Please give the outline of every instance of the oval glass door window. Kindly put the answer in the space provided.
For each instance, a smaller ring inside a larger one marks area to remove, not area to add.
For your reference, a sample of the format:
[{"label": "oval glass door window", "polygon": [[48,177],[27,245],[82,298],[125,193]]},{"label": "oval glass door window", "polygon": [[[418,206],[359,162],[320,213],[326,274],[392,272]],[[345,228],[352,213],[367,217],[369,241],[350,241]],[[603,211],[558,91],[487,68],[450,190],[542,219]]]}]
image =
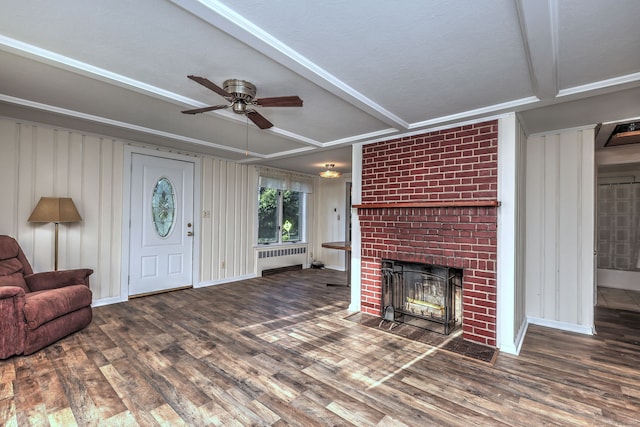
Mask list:
[{"label": "oval glass door window", "polygon": [[151,208],[154,227],[158,235],[162,238],[167,237],[172,231],[175,221],[175,199],[174,190],[172,185],[168,178],[162,177],[157,182],[154,188],[151,200],[152,204]]}]

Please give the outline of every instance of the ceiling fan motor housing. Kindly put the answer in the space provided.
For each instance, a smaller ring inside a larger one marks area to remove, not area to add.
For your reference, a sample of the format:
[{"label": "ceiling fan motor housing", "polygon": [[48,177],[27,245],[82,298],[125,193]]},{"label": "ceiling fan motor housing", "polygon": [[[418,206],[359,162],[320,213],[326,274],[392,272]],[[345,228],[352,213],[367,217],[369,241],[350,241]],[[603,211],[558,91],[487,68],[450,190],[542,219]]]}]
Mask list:
[{"label": "ceiling fan motor housing", "polygon": [[223,84],[223,89],[233,96],[232,109],[236,114],[244,114],[247,110],[246,106],[252,102],[256,94],[256,87],[251,83],[247,81],[235,79],[228,79]]},{"label": "ceiling fan motor housing", "polygon": [[250,103],[254,98],[256,94],[256,87],[251,83],[247,81],[235,79],[228,79],[223,84],[223,89],[227,92],[233,95],[236,99],[243,100],[247,103]]}]

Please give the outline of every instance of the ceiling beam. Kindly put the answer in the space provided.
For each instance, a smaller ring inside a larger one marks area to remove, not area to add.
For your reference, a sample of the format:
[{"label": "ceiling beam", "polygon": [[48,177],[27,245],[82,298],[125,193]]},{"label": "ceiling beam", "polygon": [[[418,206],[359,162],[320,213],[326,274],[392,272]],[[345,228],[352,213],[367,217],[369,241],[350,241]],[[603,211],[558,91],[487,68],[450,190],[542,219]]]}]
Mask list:
[{"label": "ceiling beam", "polygon": [[557,95],[559,90],[558,71],[558,49],[557,0],[539,1],[515,0],[517,13],[522,36],[524,50],[527,57],[529,71],[533,93],[541,100],[554,99]]},{"label": "ceiling beam", "polygon": [[345,83],[338,78],[248,20],[227,6],[216,0],[170,0],[176,5],[187,11],[212,26],[243,42],[262,54],[312,82],[359,109],[392,127],[405,130],[410,128],[410,124]]}]

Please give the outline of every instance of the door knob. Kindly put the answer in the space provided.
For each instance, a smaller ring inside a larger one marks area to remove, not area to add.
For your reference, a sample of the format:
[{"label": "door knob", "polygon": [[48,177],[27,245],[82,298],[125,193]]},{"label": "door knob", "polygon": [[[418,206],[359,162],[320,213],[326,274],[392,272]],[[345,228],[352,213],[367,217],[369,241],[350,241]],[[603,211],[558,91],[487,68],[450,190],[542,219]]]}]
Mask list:
[{"label": "door knob", "polygon": [[193,236],[193,232],[189,231],[187,232],[187,236],[189,236],[189,237]]}]

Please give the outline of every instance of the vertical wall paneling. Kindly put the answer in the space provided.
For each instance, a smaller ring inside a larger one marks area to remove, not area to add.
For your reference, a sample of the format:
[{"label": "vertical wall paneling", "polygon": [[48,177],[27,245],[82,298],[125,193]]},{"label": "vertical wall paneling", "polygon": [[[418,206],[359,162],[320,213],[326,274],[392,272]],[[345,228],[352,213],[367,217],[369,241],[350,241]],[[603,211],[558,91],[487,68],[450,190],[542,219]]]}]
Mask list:
[{"label": "vertical wall paneling", "polygon": [[202,260],[200,276],[202,281],[210,281],[212,277],[211,271],[213,255],[213,246],[210,244],[205,244],[205,240],[210,242],[211,240],[205,237],[212,236],[212,232],[213,225],[212,214],[213,198],[211,186],[206,184],[213,182],[213,158],[204,158],[202,161],[202,193],[201,197],[202,203],[202,217],[201,230],[195,232],[200,232],[202,237],[201,242],[201,254]]},{"label": "vertical wall paneling", "polygon": [[596,275],[595,250],[596,246],[595,235],[596,178],[595,153],[595,129],[586,129],[579,132],[581,144],[581,155],[579,172],[580,194],[585,195],[581,198],[580,213],[580,223],[583,224],[578,243],[580,264],[579,268],[578,283],[583,285],[580,289],[580,309],[578,321],[580,325],[594,325],[594,308],[596,301]]},{"label": "vertical wall paneling", "polygon": [[255,274],[253,221],[257,197],[253,167],[223,160],[204,157],[202,161],[201,188],[201,211],[208,216],[202,218],[201,245],[200,285],[214,284],[246,277]]},{"label": "vertical wall paneling", "polygon": [[[31,134],[34,153],[32,160],[31,177],[33,184],[32,191],[33,201],[32,206],[33,208],[41,196],[55,196],[54,191],[54,181],[56,166],[54,153],[53,130],[49,128],[37,126],[33,126]],[[31,225],[35,228],[36,232],[34,236],[34,253],[33,260],[34,268],[38,271],[53,269],[54,263],[54,248],[53,244],[54,240],[54,226],[51,224],[35,223]],[[64,268],[65,264],[61,262],[59,268]],[[60,230],[64,227],[63,223],[60,227]]]},{"label": "vertical wall paneling", "polygon": [[526,209],[527,213],[526,240],[526,286],[527,292],[526,309],[529,322],[585,333],[592,333],[593,321],[593,295],[594,277],[593,273],[594,225],[594,133],[591,127],[530,136],[527,142],[527,180]]},{"label": "vertical wall paneling", "polygon": [[578,245],[581,232],[580,228],[575,226],[581,221],[579,200],[581,196],[580,179],[578,172],[579,164],[582,159],[580,154],[581,148],[577,139],[578,133],[569,133],[562,136],[559,144],[560,158],[565,159],[575,155],[575,161],[569,162],[562,162],[558,169],[559,174],[558,220],[557,260],[561,268],[558,268],[558,280],[556,284],[556,294],[558,299],[556,303],[556,317],[559,321],[567,323],[575,322],[580,323],[580,296],[581,284],[579,280],[580,276],[579,259],[581,252]]},{"label": "vertical wall paneling", "polygon": [[[64,195],[68,195],[74,199],[74,204],[76,199],[69,194],[69,186],[70,176],[68,158],[69,146],[68,148],[69,136],[69,132],[61,131],[54,129],[52,143],[54,160],[53,185],[57,194]],[[70,265],[70,255],[71,245],[70,241],[73,237],[73,231],[70,232],[71,226],[76,224],[61,224],[59,227],[59,246],[66,250],[59,252],[59,259],[60,265]]]},{"label": "vertical wall paneling", "polygon": [[[227,242],[235,242],[234,236],[238,236],[242,241],[242,230],[243,232],[242,222],[240,217],[241,213],[241,198],[235,197],[235,194],[242,193],[238,191],[242,186],[242,180],[239,169],[239,165],[235,164],[229,164],[228,177],[228,181],[230,185],[230,190],[227,196],[228,215],[229,215],[228,221],[231,226],[228,229]],[[243,248],[238,245],[229,245],[228,250],[232,252],[232,258],[228,266],[228,273],[233,277],[238,275],[240,271]]]},{"label": "vertical wall paneling", "polygon": [[[99,251],[101,240],[100,230],[102,200],[100,192],[101,170],[100,165],[96,160],[100,158],[101,153],[99,137],[91,135],[83,135],[83,142],[84,147],[83,154],[82,182],[83,181],[81,200],[83,220],[83,240],[88,240],[92,244],[82,245],[81,262],[86,265],[90,260],[99,260],[100,253]],[[101,278],[101,272],[94,273],[94,278]],[[97,271],[98,264],[96,261],[94,269]]]},{"label": "vertical wall paneling", "polygon": [[[67,159],[66,161],[69,166],[68,173],[68,196],[72,197],[83,219],[83,223],[81,227],[76,226],[70,229],[71,235],[68,242],[68,259],[80,262],[82,255],[82,230],[87,217],[85,210],[85,202],[82,196],[82,189],[83,185],[82,176],[84,165],[84,150],[83,135],[76,133],[68,133],[67,138],[67,144],[68,150],[66,154]],[[110,292],[106,292],[107,295],[114,295]],[[113,230],[117,233],[117,228]]]},{"label": "vertical wall paneling", "polygon": [[544,205],[543,193],[544,185],[544,169],[539,166],[544,164],[544,146],[540,138],[528,138],[526,149],[527,167],[526,172],[527,176],[526,183],[526,209],[528,221],[526,223],[526,245],[525,250],[527,259],[526,268],[526,309],[527,315],[542,317],[540,310],[542,306],[542,295],[543,271],[545,270],[544,261],[543,239],[534,236],[540,236],[542,232]]},{"label": "vertical wall paneling", "polygon": [[59,224],[59,263],[61,269],[84,267],[96,270],[91,279],[94,301],[119,295],[117,275],[119,271],[119,263],[112,260],[119,258],[120,242],[114,239],[120,232],[120,210],[123,142],[104,139],[69,130],[52,128],[48,126],[17,122],[10,119],[0,118],[0,163],[2,178],[12,184],[8,190],[11,203],[1,208],[0,233],[14,236],[20,243],[36,271],[44,271],[53,269],[54,245],[54,224],[29,223],[27,219],[40,197],[46,196],[72,197],[83,219],[80,223]]},{"label": "vertical wall paneling", "polygon": [[212,186],[218,187],[218,196],[214,208],[216,212],[214,223],[217,224],[216,232],[216,236],[213,236],[213,242],[216,248],[217,261],[214,265],[215,278],[223,278],[227,276],[226,269],[227,258],[226,243],[228,227],[227,216],[227,202],[226,198],[227,192],[227,185],[226,162],[216,161],[217,168],[216,179],[217,182],[212,183]]},{"label": "vertical wall paneling", "polygon": [[19,200],[19,182],[16,178],[18,174],[19,148],[20,146],[18,137],[20,127],[11,121],[5,120],[0,120],[0,143],[2,154],[0,157],[0,182],[4,183],[4,203],[0,203],[0,233],[7,234],[11,231],[17,230],[18,226],[17,208]]},{"label": "vertical wall paneling", "polygon": [[18,139],[17,179],[18,189],[17,224],[16,229],[9,234],[16,238],[25,236],[19,239],[21,245],[24,251],[33,256],[29,259],[33,262],[35,233],[35,226],[30,225],[27,221],[27,219],[37,202],[33,180],[33,173],[35,166],[34,145],[33,143],[35,130],[35,126],[27,125],[23,125],[16,123],[15,125],[18,129],[16,135]]},{"label": "vertical wall paneling", "polygon": [[561,307],[557,304],[558,298],[558,283],[559,265],[557,244],[560,234],[558,229],[559,223],[559,205],[560,193],[557,189],[561,162],[559,158],[560,152],[558,135],[551,135],[545,145],[544,185],[545,207],[543,214],[543,249],[544,259],[542,264],[543,268],[542,313],[543,317],[558,320],[558,311]]}]

